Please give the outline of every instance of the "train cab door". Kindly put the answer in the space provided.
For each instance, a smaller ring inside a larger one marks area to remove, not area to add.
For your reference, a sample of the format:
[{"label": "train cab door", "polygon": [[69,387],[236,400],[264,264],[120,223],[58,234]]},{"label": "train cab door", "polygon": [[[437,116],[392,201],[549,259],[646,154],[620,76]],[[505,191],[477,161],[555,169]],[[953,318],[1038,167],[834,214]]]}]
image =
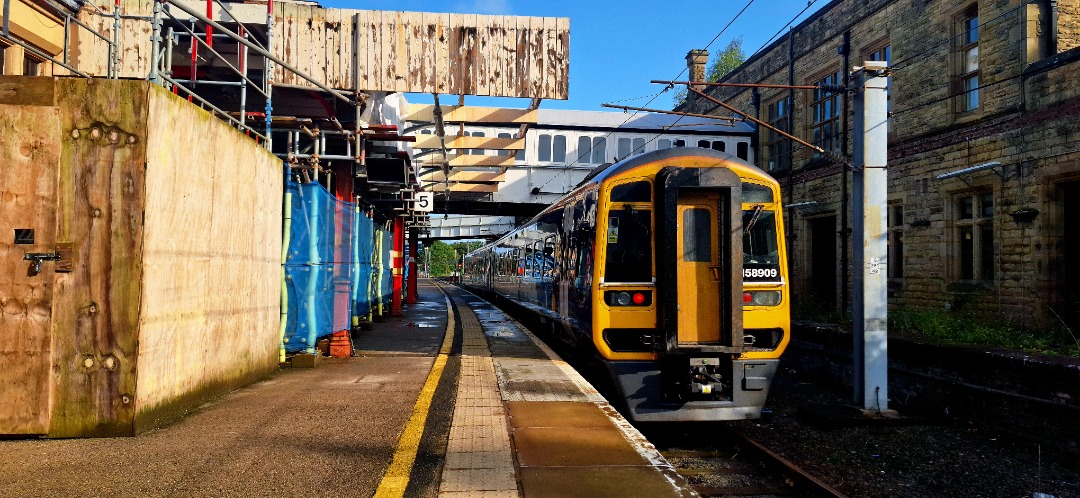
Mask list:
[{"label": "train cab door", "polygon": [[741,180],[735,173],[725,168],[664,168],[657,176],[658,242],[657,264],[658,324],[664,332],[667,352],[705,353],[736,352],[742,351],[742,229]]},{"label": "train cab door", "polygon": [[718,343],[722,337],[719,315],[719,284],[721,276],[718,253],[721,246],[718,233],[719,193],[706,191],[690,191],[680,196],[677,204],[676,249],[677,334],[679,343]]}]

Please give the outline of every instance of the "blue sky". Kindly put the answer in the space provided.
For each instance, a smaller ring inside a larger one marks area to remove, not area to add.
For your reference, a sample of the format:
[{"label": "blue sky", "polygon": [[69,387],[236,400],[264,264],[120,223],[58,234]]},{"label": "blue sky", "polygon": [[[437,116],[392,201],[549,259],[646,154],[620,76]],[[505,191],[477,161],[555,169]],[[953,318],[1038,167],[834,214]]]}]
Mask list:
[{"label": "blue sky", "polygon": [[[704,48],[749,3],[749,8],[709,47],[710,55],[723,49],[735,38],[742,37],[744,50],[749,57],[779,31],[812,1],[812,6],[797,20],[796,24],[825,4],[829,0],[717,0],[701,2],[622,0],[454,0],[446,1],[418,0],[319,0],[324,7],[360,9],[560,17],[570,17],[570,95],[567,101],[545,100],[540,108],[601,110],[600,103],[667,109],[672,107],[672,91],[665,93],[646,106],[652,96],[663,89],[662,85],[649,84],[652,79],[674,79],[685,67],[685,56],[690,49]],[[527,106],[527,102],[519,99],[466,97],[466,104],[518,108]],[[409,100],[415,102],[431,102],[430,96],[409,95]]]}]

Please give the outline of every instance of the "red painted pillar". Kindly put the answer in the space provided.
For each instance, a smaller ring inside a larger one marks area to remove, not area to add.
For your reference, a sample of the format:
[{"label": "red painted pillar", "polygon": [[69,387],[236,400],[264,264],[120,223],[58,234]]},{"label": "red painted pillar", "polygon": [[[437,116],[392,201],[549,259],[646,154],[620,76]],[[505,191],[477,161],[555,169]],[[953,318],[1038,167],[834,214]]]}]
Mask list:
[{"label": "red painted pillar", "polygon": [[402,316],[402,295],[403,273],[404,233],[404,220],[401,216],[394,219],[393,228],[393,249],[392,253],[393,267],[393,291],[391,305],[391,316]]},{"label": "red painted pillar", "polygon": [[406,304],[416,304],[418,299],[417,279],[418,275],[417,269],[418,251],[418,231],[414,228],[410,233],[409,261],[408,284],[407,289]]}]

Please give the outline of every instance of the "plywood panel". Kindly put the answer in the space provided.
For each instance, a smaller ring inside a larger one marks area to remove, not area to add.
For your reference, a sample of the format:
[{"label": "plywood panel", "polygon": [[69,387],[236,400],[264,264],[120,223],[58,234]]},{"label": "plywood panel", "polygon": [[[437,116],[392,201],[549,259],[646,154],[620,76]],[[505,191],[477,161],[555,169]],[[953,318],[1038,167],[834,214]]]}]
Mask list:
[{"label": "plywood panel", "polygon": [[555,56],[555,62],[557,65],[557,82],[554,91],[554,95],[560,95],[562,99],[568,98],[569,82],[569,67],[570,27],[568,18],[558,18],[557,24],[558,38],[558,47]]},{"label": "plywood panel", "polygon": [[[537,122],[538,113],[537,109],[515,109],[472,106],[464,106],[442,105],[443,122],[486,123],[533,124]],[[407,120],[417,122],[434,122],[434,104],[409,104],[407,111]]]},{"label": "plywood panel", "polygon": [[[241,385],[272,371],[277,366],[281,233],[281,162],[243,135],[207,113],[188,105],[157,87],[151,91],[147,137],[154,146],[147,157],[143,306],[140,321],[138,416],[139,427],[153,425],[168,407],[180,403],[193,394],[206,394],[206,388]],[[188,150],[190,142],[201,144],[181,157],[175,150]],[[224,154],[230,161],[219,161]]]},{"label": "plywood panel", "polygon": [[[29,263],[22,258],[28,252],[44,253],[56,251],[56,212],[57,190],[61,138],[60,109],[56,107],[21,106],[0,105],[0,186],[0,265],[0,400],[0,435],[47,433],[50,421],[53,281],[55,262],[43,262],[40,273],[28,274]],[[32,243],[16,244],[12,234],[19,229],[34,229]]]},{"label": "plywood panel", "polygon": [[59,241],[74,243],[73,272],[56,275],[54,290],[54,406],[49,435],[56,437],[99,435],[131,435],[134,407],[136,350],[140,297],[144,178],[146,97],[149,82],[66,79],[56,80],[57,106],[63,108],[62,151],[58,193]]}]

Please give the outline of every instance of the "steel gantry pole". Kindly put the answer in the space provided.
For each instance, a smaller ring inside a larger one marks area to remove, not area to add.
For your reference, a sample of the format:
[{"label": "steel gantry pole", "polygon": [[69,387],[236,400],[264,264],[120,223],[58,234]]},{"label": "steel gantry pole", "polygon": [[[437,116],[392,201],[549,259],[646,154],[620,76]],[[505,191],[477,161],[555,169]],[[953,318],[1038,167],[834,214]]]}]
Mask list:
[{"label": "steel gantry pole", "polygon": [[885,62],[867,60],[861,69],[857,68],[853,75],[859,87],[854,100],[854,150],[855,168],[853,176],[854,204],[854,240],[856,240],[853,302],[854,310],[853,336],[854,358],[854,403],[861,404],[866,413],[879,414],[888,410],[887,297],[887,81],[888,68]]}]

